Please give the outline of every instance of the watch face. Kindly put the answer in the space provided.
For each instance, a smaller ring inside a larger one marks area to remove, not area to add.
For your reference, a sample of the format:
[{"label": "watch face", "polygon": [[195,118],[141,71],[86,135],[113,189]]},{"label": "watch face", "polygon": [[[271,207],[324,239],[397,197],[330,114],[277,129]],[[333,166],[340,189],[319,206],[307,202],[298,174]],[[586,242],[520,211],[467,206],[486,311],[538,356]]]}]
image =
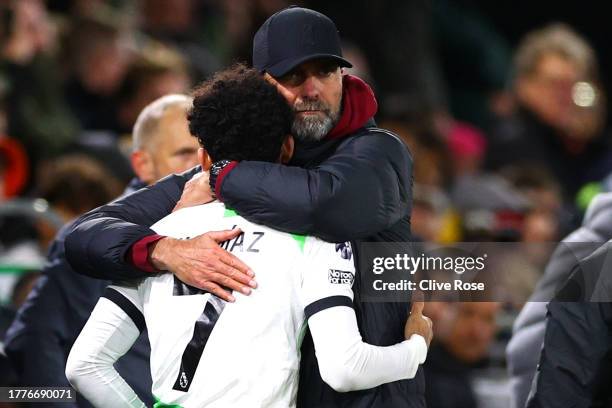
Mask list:
[{"label": "watch face", "polygon": [[227,165],[232,161],[229,160],[223,160],[216,162],[211,166],[210,173],[216,175]]}]

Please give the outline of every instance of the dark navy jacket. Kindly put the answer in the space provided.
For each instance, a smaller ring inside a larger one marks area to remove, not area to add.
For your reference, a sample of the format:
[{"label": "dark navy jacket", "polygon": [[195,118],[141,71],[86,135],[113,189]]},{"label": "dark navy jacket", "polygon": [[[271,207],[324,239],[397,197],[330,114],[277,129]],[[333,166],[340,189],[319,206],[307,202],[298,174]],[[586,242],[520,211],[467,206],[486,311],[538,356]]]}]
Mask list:
[{"label": "dark navy jacket", "polygon": [[[18,374],[18,386],[70,386],[65,375],[66,360],[73,344],[100,297],[111,281],[93,279],[76,273],[66,260],[64,246],[66,233],[71,229],[72,224],[67,224],[58,233],[50,248],[46,264],[43,269],[43,275],[36,283],[6,334],[5,351]],[[128,382],[143,401],[150,407],[153,403],[149,362],[150,348],[146,332],[143,332],[130,351],[116,363],[116,367],[121,376]],[[78,396],[77,405],[81,407],[92,406],[83,398]],[[40,405],[66,407],[66,403]]]},{"label": "dark navy jacket", "polygon": [[[412,197],[412,158],[403,143],[395,136],[386,131],[375,128],[371,119],[366,126],[346,137],[310,144],[298,144],[290,166],[259,162],[240,162],[223,180],[221,194],[226,205],[251,221],[289,232],[315,235],[332,242],[353,241],[357,250],[360,242],[398,242],[410,240],[410,217]],[[196,168],[181,175],[169,176],[155,185],[137,192],[127,198],[99,208],[80,218],[67,238],[66,245],[68,259],[79,272],[103,279],[116,279],[140,277],[147,274],[126,262],[126,253],[135,242],[154,233],[149,227],[171,211],[180,197],[184,184],[200,169]],[[321,380],[311,340],[308,335],[302,348],[302,359],[298,403],[304,407],[424,407],[424,378],[421,367],[415,379],[387,384],[368,390],[343,394],[335,392]],[[410,303],[369,303],[360,301],[360,279],[356,279],[354,304],[361,333],[366,342],[377,345],[390,345],[404,340],[403,330]]]}]

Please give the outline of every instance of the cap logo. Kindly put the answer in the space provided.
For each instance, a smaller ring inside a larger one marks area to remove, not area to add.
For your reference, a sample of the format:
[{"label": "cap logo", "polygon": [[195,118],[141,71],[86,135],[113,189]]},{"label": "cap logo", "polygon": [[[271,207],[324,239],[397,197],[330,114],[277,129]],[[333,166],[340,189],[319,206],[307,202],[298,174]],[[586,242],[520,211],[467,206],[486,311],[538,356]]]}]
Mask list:
[{"label": "cap logo", "polygon": [[311,24],[307,24],[303,26],[302,35],[302,44],[306,45],[313,46],[315,45],[314,32],[313,26]]}]

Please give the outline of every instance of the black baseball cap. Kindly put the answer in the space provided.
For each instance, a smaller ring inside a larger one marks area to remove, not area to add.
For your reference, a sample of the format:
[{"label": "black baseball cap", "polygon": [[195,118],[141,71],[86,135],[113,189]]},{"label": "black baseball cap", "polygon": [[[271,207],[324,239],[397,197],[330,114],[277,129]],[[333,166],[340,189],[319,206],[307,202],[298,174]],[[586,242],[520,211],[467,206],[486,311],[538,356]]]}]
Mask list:
[{"label": "black baseball cap", "polygon": [[291,6],[276,13],[267,19],[254,36],[253,43],[253,67],[262,72],[267,72],[276,77],[282,76],[301,63],[316,58],[330,58],[336,60],[341,67],[352,67],[352,64],[342,57],[342,53],[338,31],[333,21],[326,16],[316,11],[295,6]]}]

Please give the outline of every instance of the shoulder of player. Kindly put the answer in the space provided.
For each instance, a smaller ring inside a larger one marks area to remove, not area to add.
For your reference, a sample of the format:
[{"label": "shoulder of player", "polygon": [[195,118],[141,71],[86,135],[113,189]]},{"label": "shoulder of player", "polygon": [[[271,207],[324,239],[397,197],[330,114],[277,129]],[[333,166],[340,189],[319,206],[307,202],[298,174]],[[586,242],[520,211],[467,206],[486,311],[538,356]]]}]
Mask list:
[{"label": "shoulder of player", "polygon": [[307,257],[317,256],[335,260],[337,262],[352,261],[352,247],[350,242],[328,242],[314,236],[306,237],[303,254]]},{"label": "shoulder of player", "polygon": [[183,208],[169,214],[165,217],[155,223],[152,227],[150,228],[161,234],[160,229],[161,230],[177,223],[182,223],[182,221],[189,222],[193,222],[194,219],[199,219],[206,220],[223,216],[226,210],[222,203],[218,202],[211,203],[188,207]]}]

